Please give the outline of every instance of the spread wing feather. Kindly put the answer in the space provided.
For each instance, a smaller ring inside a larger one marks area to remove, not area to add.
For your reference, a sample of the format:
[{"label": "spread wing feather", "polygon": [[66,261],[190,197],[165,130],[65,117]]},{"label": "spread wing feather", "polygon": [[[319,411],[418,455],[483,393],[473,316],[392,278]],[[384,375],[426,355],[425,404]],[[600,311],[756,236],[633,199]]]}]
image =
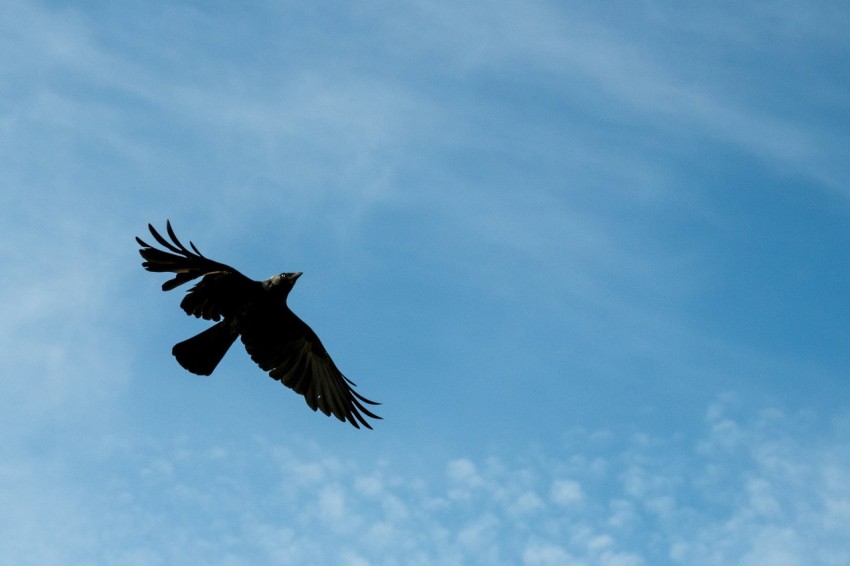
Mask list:
[{"label": "spread wing feather", "polygon": [[272,377],[302,396],[311,409],[350,423],[358,429],[361,425],[372,428],[364,417],[381,419],[364,406],[378,404],[362,396],[353,390],[354,384],[339,371],[316,335],[306,324],[290,312],[288,317],[270,316],[266,313],[246,317],[240,325],[241,338],[251,358]]},{"label": "spread wing feather", "polygon": [[135,238],[141,247],[139,251],[144,260],[142,267],[151,272],[168,272],[175,273],[175,277],[165,282],[162,287],[163,291],[168,291],[196,278],[215,272],[229,273],[241,276],[239,272],[231,267],[204,257],[190,241],[191,250],[187,249],[176,236],[169,221],[167,221],[167,232],[172,241],[166,240],[150,223],[147,227],[157,242],[172,253],[155,248],[138,237]]},{"label": "spread wing feather", "polygon": [[188,314],[201,318],[218,321],[223,316],[228,316],[237,312],[260,291],[261,284],[248,278],[230,266],[209,259],[202,255],[194,244],[190,241],[191,250],[185,247],[176,236],[168,220],[166,226],[170,242],[159,233],[151,224],[147,226],[157,242],[169,251],[162,250],[154,247],[137,237],[137,241],[141,247],[139,252],[145,261],[141,265],[150,272],[172,272],[176,276],[162,284],[163,291],[168,291],[199,277],[204,278],[188,292],[181,303],[181,307]]}]

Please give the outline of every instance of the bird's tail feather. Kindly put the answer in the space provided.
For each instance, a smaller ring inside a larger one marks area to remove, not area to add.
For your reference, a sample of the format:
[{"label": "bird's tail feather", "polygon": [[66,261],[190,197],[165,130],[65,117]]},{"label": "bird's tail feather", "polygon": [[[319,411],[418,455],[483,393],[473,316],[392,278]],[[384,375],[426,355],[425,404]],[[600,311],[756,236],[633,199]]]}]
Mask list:
[{"label": "bird's tail feather", "polygon": [[223,320],[195,336],[179,343],[173,347],[172,352],[181,366],[190,372],[200,375],[210,375],[222,359],[238,335],[227,321]]}]

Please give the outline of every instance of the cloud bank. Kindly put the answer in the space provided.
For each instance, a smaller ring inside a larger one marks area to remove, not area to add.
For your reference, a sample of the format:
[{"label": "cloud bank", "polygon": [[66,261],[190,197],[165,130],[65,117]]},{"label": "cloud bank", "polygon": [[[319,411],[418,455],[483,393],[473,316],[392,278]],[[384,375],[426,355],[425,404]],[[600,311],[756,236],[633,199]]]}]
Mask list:
[{"label": "cloud bank", "polygon": [[604,431],[569,431],[560,447],[531,448],[522,453],[463,456],[422,466],[415,455],[407,462],[382,455],[370,466],[341,458],[309,443],[284,444],[261,435],[245,443],[213,446],[178,437],[169,442],[108,436],[91,442],[74,463],[90,475],[83,477],[66,459],[73,456],[61,448],[41,463],[23,460],[1,464],[3,508],[18,510],[0,521],[0,551],[20,564],[101,563],[144,564],[204,563],[211,564],[483,564],[578,565],[704,564],[841,565],[850,560],[850,488],[844,480],[850,473],[850,448],[845,439],[849,422],[836,423],[821,442],[803,442],[813,425],[812,415],[788,415],[775,408],[752,415],[739,414],[734,396],[709,406],[701,432],[693,438],[639,434],[618,438]]}]

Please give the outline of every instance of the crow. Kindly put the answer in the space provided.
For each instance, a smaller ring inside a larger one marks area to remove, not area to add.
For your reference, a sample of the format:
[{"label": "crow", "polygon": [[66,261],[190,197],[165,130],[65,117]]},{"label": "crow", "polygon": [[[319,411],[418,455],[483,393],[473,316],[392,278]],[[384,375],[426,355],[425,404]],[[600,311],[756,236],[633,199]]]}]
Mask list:
[{"label": "crow", "polygon": [[177,239],[169,220],[166,225],[170,243],[149,223],[148,228],[156,241],[168,251],[153,247],[137,237],[143,268],[151,272],[170,272],[176,275],[162,285],[163,291],[169,291],[199,277],[203,278],[185,294],[180,306],[188,315],[218,322],[195,336],[175,345],[171,352],[183,368],[197,375],[210,375],[239,336],[252,360],[272,377],[304,397],[309,407],[348,422],[359,429],[361,425],[373,429],[365,418],[382,419],[363,405],[379,405],[351,389],[355,384],[340,372],[314,331],[288,308],[286,300],[301,272],[281,273],[262,281],[252,280],[231,267],[209,259],[202,255],[191,241],[189,250]]}]

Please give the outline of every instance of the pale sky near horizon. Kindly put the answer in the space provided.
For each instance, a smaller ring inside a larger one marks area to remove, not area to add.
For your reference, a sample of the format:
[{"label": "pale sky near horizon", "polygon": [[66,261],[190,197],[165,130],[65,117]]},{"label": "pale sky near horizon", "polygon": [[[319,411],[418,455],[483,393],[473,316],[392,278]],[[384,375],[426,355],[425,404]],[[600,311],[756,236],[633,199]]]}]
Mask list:
[{"label": "pale sky near horizon", "polygon": [[[850,563],[850,266],[850,6],[817,1],[684,4],[676,2],[243,2],[0,2],[0,310],[0,556],[10,564],[647,565],[844,565]],[[183,290],[160,292],[165,277],[143,271],[134,238],[167,221],[206,255],[259,279],[284,271],[303,271],[288,304],[318,333],[339,367],[368,398],[382,402],[374,431],[358,430],[318,413],[254,366],[238,342],[210,378],[189,375],[171,358],[171,346],[207,327],[178,309]]]}]

